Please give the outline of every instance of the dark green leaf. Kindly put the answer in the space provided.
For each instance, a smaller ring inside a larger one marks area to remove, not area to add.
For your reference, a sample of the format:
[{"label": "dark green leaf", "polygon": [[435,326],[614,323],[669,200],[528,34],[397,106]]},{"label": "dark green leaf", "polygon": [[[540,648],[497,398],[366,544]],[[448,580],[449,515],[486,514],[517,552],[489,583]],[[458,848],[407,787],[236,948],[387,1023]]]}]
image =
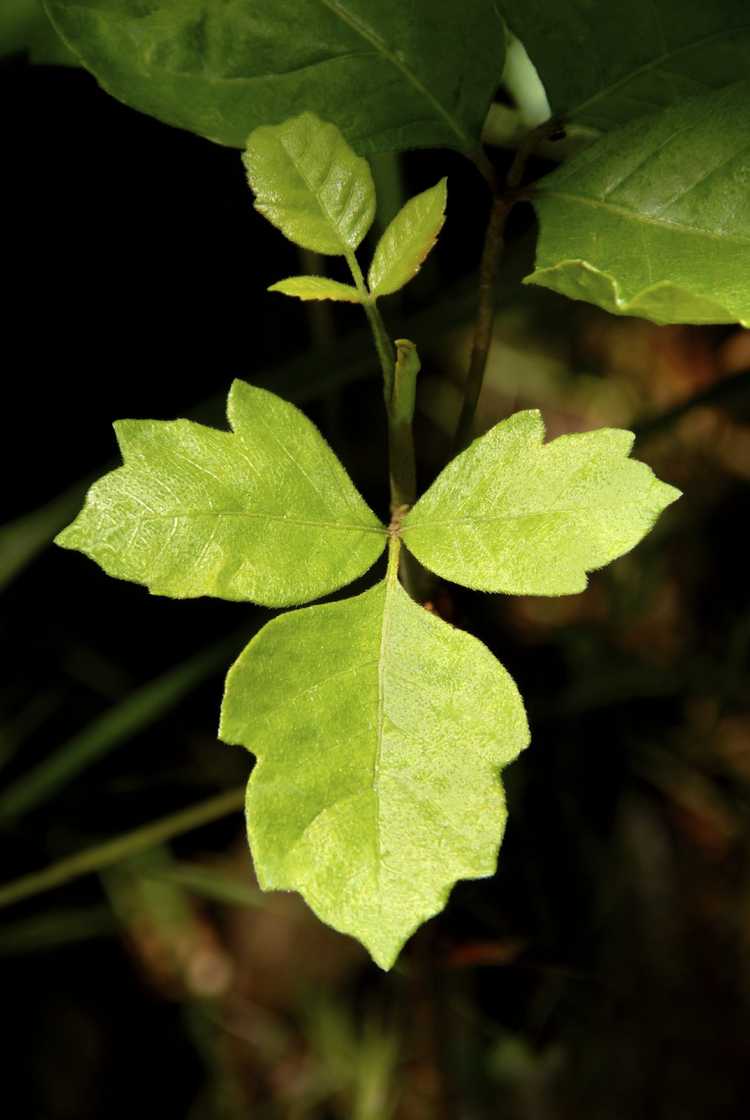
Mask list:
[{"label": "dark green leaf", "polygon": [[636,315],[661,323],[717,323],[738,321],[750,327],[750,82],[744,81],[673,107],[616,130],[541,181],[534,196],[541,227],[535,271],[527,280],[596,304],[612,312]]},{"label": "dark green leaf", "polygon": [[750,71],[750,8],[746,0],[545,0],[499,0],[499,6],[511,27],[523,42],[543,80],[553,112],[604,131],[651,111],[681,102],[687,97],[718,88],[745,77]]},{"label": "dark green leaf", "polygon": [[41,0],[2,0],[0,7],[0,56],[18,53],[27,53],[32,63],[77,66],[78,61],[75,55],[69,50],[51,24]]},{"label": "dark green leaf", "polygon": [[256,126],[278,122],[307,109],[337,124],[350,142],[362,153],[442,145],[470,151],[478,146],[481,127],[503,67],[506,35],[493,0],[409,0],[271,0],[218,2],[202,0],[47,0],[48,9],[59,31],[108,92],[144,112],[217,141],[242,148]]}]

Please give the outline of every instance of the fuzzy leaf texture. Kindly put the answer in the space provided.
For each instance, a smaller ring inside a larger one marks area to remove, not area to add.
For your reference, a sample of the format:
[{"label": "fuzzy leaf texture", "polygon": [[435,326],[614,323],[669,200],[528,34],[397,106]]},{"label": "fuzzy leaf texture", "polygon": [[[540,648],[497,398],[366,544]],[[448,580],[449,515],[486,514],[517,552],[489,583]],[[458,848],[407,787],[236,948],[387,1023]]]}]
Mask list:
[{"label": "fuzzy leaf texture", "polygon": [[259,127],[250,135],[243,158],[249,183],[255,194],[255,208],[291,240],[304,248],[326,255],[344,255],[356,249],[371,226],[375,213],[375,189],[369,165],[366,160],[356,155],[335,125],[319,120],[313,113],[304,113],[279,125]]},{"label": "fuzzy leaf texture", "polygon": [[268,287],[268,291],[281,293],[304,301],[313,300],[328,300],[359,303],[362,297],[354,286],[336,281],[323,276],[313,275],[304,275],[285,278]]},{"label": "fuzzy leaf texture", "polygon": [[629,431],[606,429],[562,436],[545,445],[543,420],[536,410],[516,413],[474,442],[448,465],[408,514],[401,525],[404,543],[423,565],[445,579],[480,590],[522,595],[562,595],[584,591],[587,572],[601,567],[632,549],[647,533],[663,509],[680,496],[678,490],[658,480],[648,466],[628,458],[635,437]]},{"label": "fuzzy leaf texture", "polygon": [[242,148],[250,131],[260,125],[278,122],[306,108],[337,124],[361,154],[442,145],[469,152],[479,145],[482,124],[503,69],[506,33],[494,0],[408,0],[224,0],[47,0],[47,9],[59,32],[108,93],[141,111],[224,144]]},{"label": "fuzzy leaf texture", "polygon": [[540,183],[534,200],[541,227],[534,273],[527,279],[573,298],[584,299],[612,312],[642,316],[658,323],[750,323],[750,81],[743,81],[626,125],[594,144]]},{"label": "fuzzy leaf texture", "polygon": [[152,593],[183,599],[207,595],[233,600],[251,600],[271,607],[307,602],[342,587],[364,573],[384,551],[387,532],[360,497],[341,464],[312,423],[298,409],[270,393],[235,380],[228,398],[229,433],[187,421],[125,420],[114,425],[125,464],[94,484],[77,519],[57,537],[57,544],[88,554],[110,575],[146,585]]},{"label": "fuzzy leaf texture", "polygon": [[750,7],[747,0],[609,0],[597,3],[590,0],[499,0],[499,7],[515,34],[522,40],[543,81],[553,113],[605,132],[648,112],[681,103],[685,99],[740,80],[750,72]]},{"label": "fuzzy leaf texture", "polygon": [[447,181],[444,177],[433,187],[409,199],[385,230],[377,245],[368,276],[368,286],[372,295],[378,297],[392,293],[400,289],[414,277],[434,245],[444,222],[447,197]]},{"label": "fuzzy leaf texture", "polygon": [[499,772],[529,743],[524,706],[512,679],[479,640],[453,628],[412,601],[398,583],[392,565],[387,579],[356,598],[290,612],[273,620],[254,638],[228,673],[219,737],[252,749],[258,760],[247,789],[247,823],[256,871],[261,888],[298,890],[323,921],[363,942],[379,966],[388,969],[415,928],[444,907],[454,881],[492,875],[507,816]]}]

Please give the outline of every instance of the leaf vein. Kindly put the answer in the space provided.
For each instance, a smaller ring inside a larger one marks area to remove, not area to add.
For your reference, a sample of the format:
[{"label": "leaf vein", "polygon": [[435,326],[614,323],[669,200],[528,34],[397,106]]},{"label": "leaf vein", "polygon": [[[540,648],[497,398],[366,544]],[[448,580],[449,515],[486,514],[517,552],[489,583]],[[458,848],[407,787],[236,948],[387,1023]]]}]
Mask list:
[{"label": "leaf vein", "polygon": [[654,226],[666,230],[672,230],[716,241],[734,243],[742,246],[750,244],[750,239],[736,234],[728,234],[702,229],[684,222],[667,220],[653,215],[647,215],[629,208],[587,196],[552,190],[540,190],[539,194],[545,198],[555,198],[596,209],[602,209],[613,213],[632,221]]},{"label": "leaf vein", "polygon": [[580,103],[568,111],[571,117],[580,114],[603,99],[608,97],[651,70],[659,68],[662,64],[689,52],[699,50],[716,41],[729,36],[735,37],[750,30],[750,23],[731,28],[725,28],[662,54],[639,67],[616,81],[611,83]]},{"label": "leaf vein", "polygon": [[371,26],[350,12],[336,0],[318,0],[321,4],[349,26],[375,48],[376,52],[393,65],[407,80],[412,86],[431,106],[436,113],[441,117],[468,151],[475,146],[471,137],[466,134],[456,119],[437,99],[422,82],[412,69],[405,65],[398,56]]}]

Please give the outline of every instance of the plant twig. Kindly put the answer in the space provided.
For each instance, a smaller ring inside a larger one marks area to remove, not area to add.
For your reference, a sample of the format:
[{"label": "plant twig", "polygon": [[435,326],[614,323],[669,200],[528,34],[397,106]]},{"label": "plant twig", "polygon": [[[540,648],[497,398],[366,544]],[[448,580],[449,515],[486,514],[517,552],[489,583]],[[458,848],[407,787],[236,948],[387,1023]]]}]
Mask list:
[{"label": "plant twig", "polygon": [[101,870],[174,837],[186,833],[237,811],[244,805],[245,787],[238,787],[222,793],[183,810],[160,819],[60,861],[41,871],[24,876],[0,888],[0,908],[62,885],[78,877]]},{"label": "plant twig", "polygon": [[493,191],[493,199],[485,235],[479,274],[478,302],[470,364],[464,387],[464,397],[454,439],[453,456],[463,450],[471,440],[474,418],[483,382],[492,336],[495,308],[495,289],[498,266],[504,247],[504,236],[507,219],[516,201],[527,163],[540,142],[562,132],[558,119],[552,119],[529,132],[515,155],[503,187],[498,186],[494,169],[483,152],[481,160],[475,152],[470,157],[478,167]]},{"label": "plant twig", "polygon": [[505,224],[512,205],[501,196],[494,197],[486,231],[480,266],[477,313],[469,369],[464,388],[464,398],[454,440],[453,455],[457,454],[467,446],[471,439],[474,418],[483,381],[491,341],[495,307],[494,290],[499,260],[503,249]]}]

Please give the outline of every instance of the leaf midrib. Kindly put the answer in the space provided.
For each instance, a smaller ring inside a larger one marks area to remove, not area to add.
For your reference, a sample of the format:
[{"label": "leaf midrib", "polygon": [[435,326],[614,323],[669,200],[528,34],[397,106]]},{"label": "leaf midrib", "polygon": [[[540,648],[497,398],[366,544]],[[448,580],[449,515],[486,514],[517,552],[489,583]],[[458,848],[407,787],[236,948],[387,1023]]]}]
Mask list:
[{"label": "leaf midrib", "polygon": [[[286,138],[282,133],[278,141],[286,156],[317,206],[320,215],[333,237],[338,242],[341,256],[353,251],[341,233],[340,224],[336,216],[330,213],[323,200],[323,187],[329,176],[334,163],[334,158],[330,160],[325,176],[320,184],[314,184],[306,173],[303,161],[297,159],[294,153],[286,143]],[[348,190],[351,194],[353,178],[350,173]],[[307,145],[304,155],[310,149]]]},{"label": "leaf midrib", "polygon": [[373,28],[345,9],[335,0],[319,0],[320,4],[352,29],[400,72],[412,86],[444,121],[464,147],[467,152],[476,146],[476,141],[467,134],[456,119],[427,88],[413,71],[398,58]]},{"label": "leaf midrib", "polygon": [[599,505],[585,506],[569,509],[553,509],[513,514],[501,514],[494,516],[476,516],[449,518],[430,518],[403,526],[401,534],[405,537],[411,529],[428,528],[438,525],[461,525],[486,524],[507,521],[515,521],[536,518],[576,515],[609,514],[616,513],[629,507],[640,507],[642,503],[634,500],[621,502],[613,506],[605,506]]},{"label": "leaf midrib", "polygon": [[375,801],[375,873],[376,895],[380,906],[380,867],[382,859],[379,782],[385,719],[384,697],[385,689],[385,662],[391,625],[391,599],[398,580],[398,565],[399,543],[397,537],[390,545],[388,567],[384,584],[383,616],[378,656],[378,708],[376,726],[377,736],[371,784]]},{"label": "leaf midrib", "polygon": [[144,515],[137,519],[139,523],[146,521],[175,520],[188,518],[243,517],[286,523],[292,525],[299,525],[371,532],[387,537],[387,529],[382,526],[375,526],[356,523],[340,522],[289,517],[283,515],[232,509],[224,510],[185,510],[175,513],[153,513]]}]

